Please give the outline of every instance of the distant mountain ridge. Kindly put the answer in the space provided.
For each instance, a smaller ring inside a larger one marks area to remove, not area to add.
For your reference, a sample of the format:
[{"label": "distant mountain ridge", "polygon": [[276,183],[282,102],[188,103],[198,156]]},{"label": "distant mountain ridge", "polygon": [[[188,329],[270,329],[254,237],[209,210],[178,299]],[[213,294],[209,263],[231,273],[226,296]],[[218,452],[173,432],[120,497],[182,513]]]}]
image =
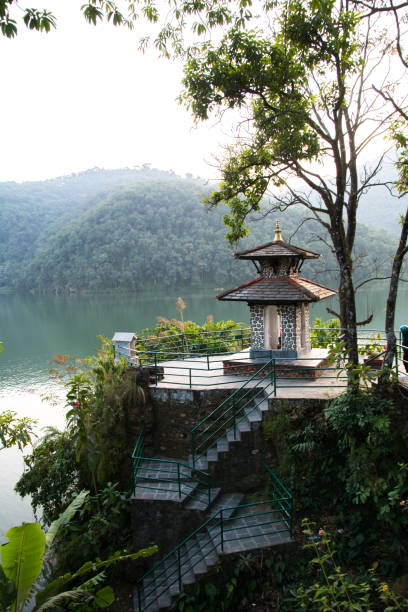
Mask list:
[{"label": "distant mountain ridge", "polygon": [[[58,291],[102,290],[107,288],[134,291],[149,285],[167,286],[208,282],[222,286],[243,280],[243,265],[235,261],[224,237],[225,232],[222,217],[227,210],[221,206],[209,213],[200,202],[213,189],[199,179],[182,179],[174,174],[144,167],[140,169],[105,170],[95,169],[82,173],[36,183],[0,183],[0,286],[10,286],[21,290]],[[323,259],[304,266],[323,282],[337,284],[336,264],[333,254],[315,235],[321,233],[321,228],[304,223],[292,241],[301,246],[314,244],[314,250],[323,252]],[[367,262],[375,257],[383,262],[391,259],[395,239],[383,231],[359,227],[357,248],[362,264],[361,273],[366,274]],[[275,216],[267,215],[264,220],[250,223],[251,233],[239,249],[273,240]],[[303,217],[303,211],[293,210],[279,215],[286,240],[295,232]],[[379,199],[361,211],[364,219],[378,209]],[[254,269],[247,265],[248,278],[255,275]]]}]

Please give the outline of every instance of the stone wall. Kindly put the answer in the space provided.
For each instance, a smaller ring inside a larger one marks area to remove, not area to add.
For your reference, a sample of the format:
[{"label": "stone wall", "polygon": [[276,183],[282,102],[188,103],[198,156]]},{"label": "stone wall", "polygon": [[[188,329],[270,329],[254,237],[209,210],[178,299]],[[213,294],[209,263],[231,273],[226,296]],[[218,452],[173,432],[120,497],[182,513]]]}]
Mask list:
[{"label": "stone wall", "polygon": [[263,350],[265,345],[264,330],[264,306],[261,304],[250,304],[250,315],[251,337],[251,348]]},{"label": "stone wall", "polygon": [[311,343],[310,322],[310,308],[309,303],[304,303],[305,313],[305,327],[306,343],[309,351],[310,349],[311,351]]},{"label": "stone wall", "polygon": [[281,350],[290,350],[297,351],[297,320],[296,305],[282,305],[278,307],[281,320],[282,340]]},{"label": "stone wall", "polygon": [[154,455],[183,460],[187,458],[191,452],[191,440],[190,431],[194,427],[232,393],[231,389],[216,389],[200,390],[159,388],[150,388],[149,393],[152,406],[153,424],[152,436],[154,441],[153,451]]},{"label": "stone wall", "polygon": [[[263,458],[272,468],[281,449],[273,447],[270,442],[265,441],[263,424],[254,422],[251,431],[241,433],[241,439],[230,443],[229,451],[219,453],[217,462],[209,462],[208,471],[212,477],[212,487],[222,487],[222,493],[233,492],[240,492],[245,494],[263,491],[267,483],[267,474],[262,462]],[[139,567],[140,574],[154,564],[206,520],[207,516],[203,511],[187,509],[184,505],[177,502],[153,500],[132,500],[131,508],[132,518],[133,542],[136,550],[155,544],[159,544],[159,553],[144,561],[144,567]],[[215,400],[220,400],[215,391],[207,390],[198,392],[151,388],[146,390],[150,396],[149,403],[153,404],[153,438],[154,446],[159,447],[167,442],[167,451],[179,441],[177,428],[186,424],[190,427],[193,415],[204,416]],[[270,397],[268,418],[273,419],[275,413],[283,409],[287,410],[302,411],[307,408],[316,411],[322,411],[328,404],[328,400],[281,400]],[[231,394],[229,389],[224,395]],[[131,577],[136,580],[138,574]]]},{"label": "stone wall", "polygon": [[[325,374],[326,370],[329,366],[327,360],[321,360],[317,366],[302,366],[296,365],[296,362],[290,362],[286,363],[278,359],[276,365],[276,378],[294,378],[315,379]],[[240,376],[252,376],[258,371],[262,364],[251,364],[247,362],[240,363],[236,361],[231,361],[223,360],[224,372],[229,374],[233,373]],[[265,376],[268,372],[268,368],[265,368],[264,372]]]},{"label": "stone wall", "polygon": [[273,278],[289,276],[298,276],[297,265],[292,262],[294,261],[288,260],[273,263],[269,261],[261,262],[261,275],[267,278]]}]

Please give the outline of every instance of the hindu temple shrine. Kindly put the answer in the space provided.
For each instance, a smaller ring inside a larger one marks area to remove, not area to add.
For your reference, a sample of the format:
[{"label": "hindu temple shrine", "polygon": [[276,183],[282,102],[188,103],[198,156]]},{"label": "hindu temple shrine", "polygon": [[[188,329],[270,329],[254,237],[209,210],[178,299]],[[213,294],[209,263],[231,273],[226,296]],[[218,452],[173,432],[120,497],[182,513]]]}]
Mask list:
[{"label": "hindu temple shrine", "polygon": [[301,276],[300,271],[305,260],[320,258],[319,254],[287,243],[283,240],[279,220],[276,224],[274,241],[254,248],[235,253],[234,258],[251,261],[256,268],[257,276],[217,296],[221,301],[247,301],[250,311],[251,343],[250,358],[255,360],[270,357],[289,359],[305,358],[311,352],[309,304],[335,295],[336,291]]}]

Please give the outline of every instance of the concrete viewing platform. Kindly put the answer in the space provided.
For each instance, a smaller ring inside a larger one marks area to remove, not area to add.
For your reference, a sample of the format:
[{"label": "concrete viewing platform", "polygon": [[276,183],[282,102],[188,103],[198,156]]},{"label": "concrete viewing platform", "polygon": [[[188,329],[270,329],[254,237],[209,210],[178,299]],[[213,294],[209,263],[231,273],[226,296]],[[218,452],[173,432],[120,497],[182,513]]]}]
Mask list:
[{"label": "concrete viewing platform", "polygon": [[408,374],[399,374],[398,381],[401,386],[408,389]]},{"label": "concrete viewing platform", "polygon": [[[258,379],[248,382],[253,373],[259,370],[268,361],[249,358],[249,349],[233,354],[199,357],[182,360],[161,361],[157,365],[163,369],[163,374],[154,386],[158,388],[203,390],[220,389],[237,389],[247,382],[249,388],[259,383]],[[281,399],[328,399],[338,396],[345,390],[347,383],[345,373],[327,364],[327,351],[323,349],[312,349],[309,354],[303,355],[301,359],[276,359],[276,398]],[[265,378],[260,385],[267,387],[273,379],[273,372],[269,373],[265,367]],[[296,376],[290,375],[296,369]]]}]

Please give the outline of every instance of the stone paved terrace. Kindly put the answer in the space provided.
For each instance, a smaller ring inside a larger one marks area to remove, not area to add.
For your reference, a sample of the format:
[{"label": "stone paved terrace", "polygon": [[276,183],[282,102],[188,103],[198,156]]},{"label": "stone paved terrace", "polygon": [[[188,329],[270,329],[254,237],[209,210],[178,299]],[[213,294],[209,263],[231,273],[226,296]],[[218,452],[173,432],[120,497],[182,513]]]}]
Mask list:
[{"label": "stone paved terrace", "polygon": [[[164,378],[157,383],[157,388],[165,388],[182,389],[191,388],[196,390],[213,389],[232,389],[239,388],[249,377],[234,375],[224,375],[223,364],[223,359],[242,361],[249,363],[259,363],[250,359],[248,349],[232,355],[190,358],[186,360],[164,361],[159,363],[160,367],[164,368]],[[281,399],[294,399],[299,398],[322,399],[335,397],[344,391],[346,384],[344,374],[337,378],[338,370],[332,369],[324,371],[320,377],[315,379],[289,378],[277,378],[277,389],[276,398]],[[285,364],[292,363],[299,367],[318,367],[319,363],[328,355],[324,349],[313,349],[308,359],[290,360],[283,360]],[[269,385],[266,379],[264,386]]]},{"label": "stone paved terrace", "polygon": [[399,381],[400,385],[408,389],[408,374],[401,374],[400,372],[399,377]]}]

